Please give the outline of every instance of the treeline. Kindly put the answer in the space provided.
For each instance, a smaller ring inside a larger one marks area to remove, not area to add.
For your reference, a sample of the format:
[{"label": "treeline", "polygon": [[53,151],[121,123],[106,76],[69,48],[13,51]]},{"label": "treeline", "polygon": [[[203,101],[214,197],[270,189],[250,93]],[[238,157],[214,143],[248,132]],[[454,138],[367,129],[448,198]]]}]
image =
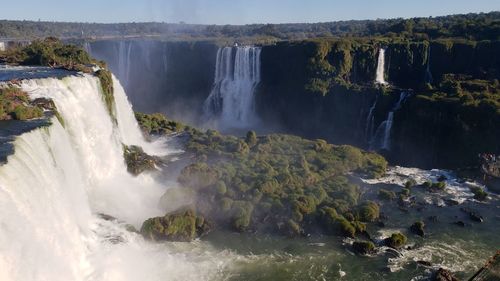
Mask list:
[{"label": "treeline", "polygon": [[77,23],[29,21],[0,21],[0,38],[19,38],[28,39],[52,36],[63,38],[121,37],[126,36],[142,36],[146,35],[173,38],[189,39],[212,38],[272,38],[276,40],[288,40],[338,36],[376,36],[399,37],[419,39],[431,39],[455,37],[477,40],[498,40],[500,33],[500,12],[489,12],[491,13],[468,14],[437,17],[403,19],[359,20],[318,23],[233,25],[205,25],[161,23],[121,23],[117,24]]}]

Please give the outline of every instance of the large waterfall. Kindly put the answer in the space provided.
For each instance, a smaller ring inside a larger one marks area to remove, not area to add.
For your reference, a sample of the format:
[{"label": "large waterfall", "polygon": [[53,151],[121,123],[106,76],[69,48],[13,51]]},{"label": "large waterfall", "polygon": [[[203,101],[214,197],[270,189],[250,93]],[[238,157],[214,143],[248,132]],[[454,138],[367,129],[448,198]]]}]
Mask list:
[{"label": "large waterfall", "polygon": [[261,49],[257,47],[244,46],[246,47],[225,47],[219,49],[217,55],[215,76],[213,88],[209,96],[205,101],[204,112],[208,119],[215,119],[216,126],[223,128],[244,128],[249,127],[256,122],[254,98],[255,89],[259,82],[261,77],[260,66],[260,57]]},{"label": "large waterfall", "polygon": [[380,124],[375,133],[370,141],[370,149],[378,150],[380,149],[391,150],[391,134],[394,118],[394,113],[401,108],[401,106],[404,101],[408,96],[408,92],[401,92],[399,99],[388,114],[387,119]]},{"label": "large waterfall", "polygon": [[[164,214],[157,201],[166,188],[147,175],[135,177],[128,174],[124,163],[122,143],[145,145],[133,117],[133,112],[119,83],[115,80],[115,90],[117,126],[113,122],[102,99],[102,92],[98,78],[88,75],[56,79],[52,78],[22,81],[21,86],[33,98],[43,97],[52,99],[64,121],[64,126],[56,118],[52,118],[52,124],[18,136],[14,143],[15,153],[8,157],[8,163],[0,167],[0,202],[2,209],[0,216],[0,280],[205,280],[214,278],[229,257],[218,256],[201,247],[201,252],[191,251],[188,244],[181,249],[174,245],[149,244],[136,234],[126,230],[126,223],[139,228],[145,218]],[[98,214],[106,214],[119,219],[110,221],[102,219]],[[153,147],[157,152],[161,152],[161,147]]]},{"label": "large waterfall", "polygon": [[387,84],[386,80],[385,79],[385,49],[381,48],[380,47],[378,58],[378,60],[376,72],[376,83],[381,84]]}]

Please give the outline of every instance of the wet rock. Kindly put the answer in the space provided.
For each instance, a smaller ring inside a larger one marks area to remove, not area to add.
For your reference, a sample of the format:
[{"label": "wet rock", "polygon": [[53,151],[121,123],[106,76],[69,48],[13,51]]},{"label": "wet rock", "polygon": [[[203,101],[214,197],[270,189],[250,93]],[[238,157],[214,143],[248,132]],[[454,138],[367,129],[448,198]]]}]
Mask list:
[{"label": "wet rock", "polygon": [[441,268],[440,267],[431,279],[433,281],[459,281],[449,270]]},{"label": "wet rock", "polygon": [[476,211],[473,210],[469,208],[461,208],[461,212],[462,211],[469,215],[469,218],[473,221],[481,223],[484,221],[483,217]]},{"label": "wet rock", "polygon": [[423,221],[417,221],[410,227],[410,231],[413,233],[422,237],[426,234],[425,233],[424,229],[425,225]]},{"label": "wet rock", "polygon": [[417,263],[417,264],[428,267],[432,267],[432,263],[428,261],[420,260],[415,262]]},{"label": "wet rock", "polygon": [[443,182],[449,179],[445,176],[444,175],[440,175],[437,179],[438,182]]},{"label": "wet rock", "polygon": [[131,174],[137,175],[145,171],[150,170],[156,170],[157,165],[161,163],[160,159],[157,157],[151,156],[145,153],[141,147],[132,145],[133,146],[125,146],[124,151],[124,157],[127,165],[127,169]]},{"label": "wet rock", "polygon": [[391,236],[385,239],[384,238],[383,244],[389,247],[396,249],[398,249],[405,245],[407,241],[407,237],[404,234],[400,233],[393,233]]},{"label": "wet rock", "polygon": [[445,205],[451,206],[455,206],[460,204],[460,202],[454,199],[446,198],[442,200],[447,204]]},{"label": "wet rock", "polygon": [[466,225],[467,224],[462,221],[457,221],[452,224],[454,224],[458,226],[465,227]]}]

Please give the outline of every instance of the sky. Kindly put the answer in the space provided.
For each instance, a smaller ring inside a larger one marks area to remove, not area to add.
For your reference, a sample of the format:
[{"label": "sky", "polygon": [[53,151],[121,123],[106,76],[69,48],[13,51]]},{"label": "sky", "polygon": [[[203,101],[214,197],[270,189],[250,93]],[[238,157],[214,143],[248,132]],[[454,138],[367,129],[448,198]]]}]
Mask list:
[{"label": "sky", "polygon": [[500,11],[500,0],[14,0],[1,0],[0,19],[85,22],[115,23],[120,22],[181,22],[201,24],[234,24],[320,22],[357,19],[362,19],[424,17],[476,12]]}]

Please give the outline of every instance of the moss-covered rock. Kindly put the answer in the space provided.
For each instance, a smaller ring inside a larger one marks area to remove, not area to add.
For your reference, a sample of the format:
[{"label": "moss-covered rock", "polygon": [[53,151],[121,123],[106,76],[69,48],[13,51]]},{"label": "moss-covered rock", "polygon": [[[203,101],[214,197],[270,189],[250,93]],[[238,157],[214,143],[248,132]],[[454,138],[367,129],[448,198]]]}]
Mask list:
[{"label": "moss-covered rock", "polygon": [[386,246],[397,249],[400,248],[405,245],[407,241],[407,237],[404,234],[400,233],[393,233],[390,237],[385,239],[384,242]]},{"label": "moss-covered rock", "polygon": [[145,221],[142,226],[140,232],[146,238],[155,241],[159,241],[163,240],[172,241],[188,242],[206,233],[211,229],[210,224],[201,216],[197,216],[194,211],[190,210],[173,213],[160,217],[151,218]]},{"label": "moss-covered rock", "polygon": [[425,225],[423,221],[417,221],[410,227],[410,231],[415,234],[423,237],[425,235],[425,231],[424,229]]},{"label": "moss-covered rock", "polygon": [[19,88],[14,86],[6,86],[4,87],[0,87],[0,120],[7,120],[11,119],[20,120],[27,120],[35,118],[43,117],[43,108],[30,100],[28,94],[24,92]]},{"label": "moss-covered rock", "polygon": [[137,175],[145,171],[153,171],[157,169],[157,165],[162,161],[157,157],[151,156],[145,153],[141,147],[133,145],[129,146],[124,145],[124,155],[125,161],[127,165],[127,170],[134,175]]},{"label": "moss-covered rock", "polygon": [[375,245],[373,242],[369,241],[356,241],[352,243],[352,248],[354,252],[361,255],[365,255],[373,253],[375,250]]}]

